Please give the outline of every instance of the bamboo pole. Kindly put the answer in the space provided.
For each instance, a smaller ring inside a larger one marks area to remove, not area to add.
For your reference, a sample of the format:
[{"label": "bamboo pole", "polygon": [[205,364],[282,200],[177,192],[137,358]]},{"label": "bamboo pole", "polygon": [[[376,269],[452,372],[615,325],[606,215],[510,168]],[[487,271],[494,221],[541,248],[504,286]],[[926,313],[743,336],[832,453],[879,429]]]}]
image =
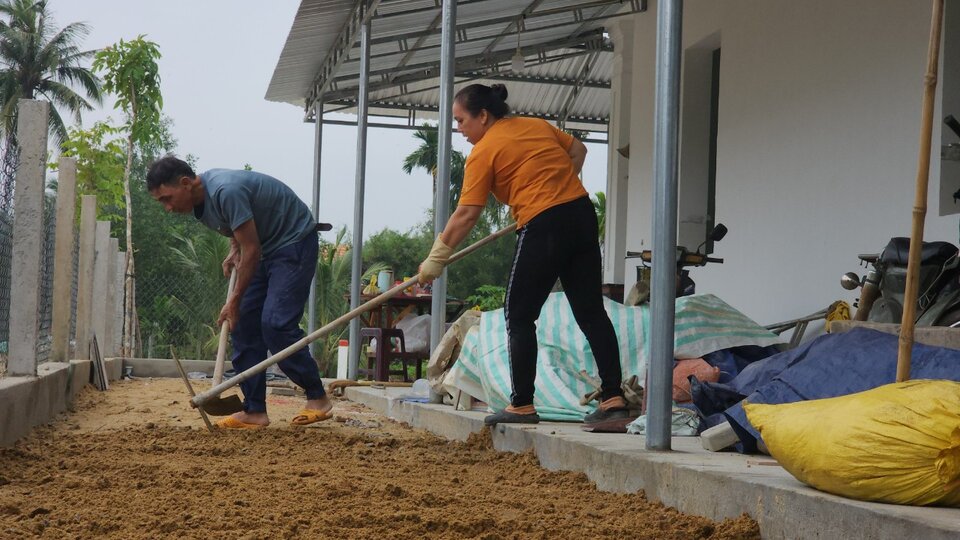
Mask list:
[{"label": "bamboo pole", "polygon": [[899,341],[896,382],[908,381],[910,377],[911,354],[914,341],[914,331],[919,283],[920,260],[927,203],[934,102],[937,82],[944,0],[933,0],[932,17],[927,59],[927,69],[924,78],[924,88],[916,185],[908,263],[907,280]]}]

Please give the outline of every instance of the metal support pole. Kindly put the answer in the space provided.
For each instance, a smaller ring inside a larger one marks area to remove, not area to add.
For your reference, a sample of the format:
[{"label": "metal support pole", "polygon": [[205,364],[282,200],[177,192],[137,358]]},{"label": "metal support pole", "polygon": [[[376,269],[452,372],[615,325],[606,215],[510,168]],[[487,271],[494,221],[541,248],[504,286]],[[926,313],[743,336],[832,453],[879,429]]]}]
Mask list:
[{"label": "metal support pole", "polygon": [[[322,93],[315,104],[315,136],[313,176],[312,209],[314,220],[319,222],[320,204],[321,157],[323,125],[322,117],[323,109]],[[316,269],[311,283],[308,304],[308,334],[314,332],[317,327],[316,300]],[[316,344],[311,344],[311,351],[316,354]]]},{"label": "metal support pole", "polygon": [[650,450],[671,450],[672,372],[674,360],[674,329],[676,281],[678,135],[679,113],[679,87],[681,60],[682,0],[665,0],[658,3],[656,84],[655,99],[653,258],[651,297],[651,359],[649,368],[646,448]]},{"label": "metal support pole", "polygon": [[[360,304],[362,268],[362,236],[366,159],[368,100],[367,88],[369,75],[370,39],[370,19],[364,16],[366,20],[362,26],[360,35],[361,55],[357,107],[358,124],[357,129],[356,180],[353,234],[351,286],[350,300],[351,310],[356,309]],[[348,379],[357,379],[360,357],[360,321],[357,317],[350,322],[349,335],[349,360]]]},{"label": "metal support pole", "polygon": [[[450,214],[449,201],[449,191],[451,171],[451,154],[453,87],[454,83],[455,61],[456,12],[457,4],[456,0],[443,0],[442,18],[439,115],[438,134],[438,149],[436,185],[434,206],[435,224],[435,235],[439,235],[443,230]],[[433,282],[432,291],[430,348],[431,352],[436,349],[445,331],[446,313],[447,270],[445,268],[440,277]],[[442,398],[431,390],[431,402],[439,402]]]},{"label": "metal support pole", "polygon": [[[451,148],[453,89],[455,60],[456,0],[444,0],[442,8],[441,66],[439,86],[440,90],[438,136],[438,150],[434,208],[435,226],[435,235],[439,235],[443,230],[450,214],[449,201],[449,190],[451,170]],[[431,351],[436,348],[445,330],[446,309],[447,271],[445,268],[440,277],[434,281],[432,286]]]}]

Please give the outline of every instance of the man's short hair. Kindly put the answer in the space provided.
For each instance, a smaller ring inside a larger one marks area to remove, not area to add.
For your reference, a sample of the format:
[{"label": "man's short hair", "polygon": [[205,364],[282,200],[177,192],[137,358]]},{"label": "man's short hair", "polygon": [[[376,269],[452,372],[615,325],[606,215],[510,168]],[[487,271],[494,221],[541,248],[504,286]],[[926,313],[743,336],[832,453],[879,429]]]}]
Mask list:
[{"label": "man's short hair", "polygon": [[189,164],[173,155],[169,154],[150,164],[147,174],[146,180],[148,191],[153,191],[165,184],[171,185],[176,184],[181,177],[186,176],[192,179],[197,176]]}]

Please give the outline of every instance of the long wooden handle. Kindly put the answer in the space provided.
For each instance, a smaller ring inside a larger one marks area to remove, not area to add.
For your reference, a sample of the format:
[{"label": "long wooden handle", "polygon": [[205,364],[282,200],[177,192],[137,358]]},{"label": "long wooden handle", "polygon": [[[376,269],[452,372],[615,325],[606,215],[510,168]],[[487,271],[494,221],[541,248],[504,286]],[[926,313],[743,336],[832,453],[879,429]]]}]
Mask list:
[{"label": "long wooden handle", "polygon": [[933,116],[935,102],[944,4],[943,0],[933,0],[933,6],[922,105],[918,163],[911,234],[903,309],[899,340],[896,382],[904,382],[910,379],[911,356],[914,339],[915,314],[919,288],[920,261],[927,204]]},{"label": "long wooden handle", "polygon": [[[190,403],[197,408],[208,400],[264,371],[273,365],[285,359],[317,340],[327,335],[341,325],[357,317],[363,313],[378,307],[391,298],[398,295],[405,289],[417,283],[419,278],[418,274],[352,310],[302,338],[290,346],[233,377],[192,398]],[[516,230],[515,223],[482,239],[451,256],[445,265],[449,265],[471,254],[480,248]]]},{"label": "long wooden handle", "polygon": [[[226,350],[229,327],[229,321],[225,320],[221,325],[218,343],[218,348],[212,383],[214,386],[220,384],[223,379]],[[232,270],[228,286],[227,299],[229,299],[235,287],[237,279],[237,271],[235,266]]]}]

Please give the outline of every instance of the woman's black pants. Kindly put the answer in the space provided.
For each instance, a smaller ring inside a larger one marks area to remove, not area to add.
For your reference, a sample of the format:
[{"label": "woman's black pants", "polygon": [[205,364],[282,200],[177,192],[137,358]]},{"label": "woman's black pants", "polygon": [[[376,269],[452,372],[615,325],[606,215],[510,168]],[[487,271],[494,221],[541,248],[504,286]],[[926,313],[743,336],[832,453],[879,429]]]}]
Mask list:
[{"label": "woman's black pants", "polygon": [[613,326],[603,306],[601,290],[601,258],[598,237],[597,215],[588,196],[550,208],[538,215],[518,230],[515,254],[506,292],[505,313],[513,389],[510,402],[515,408],[533,404],[537,354],[536,321],[546,300],[558,278],[571,306],[576,322],[585,335],[594,355],[602,383],[603,400],[622,395],[619,350]]}]

